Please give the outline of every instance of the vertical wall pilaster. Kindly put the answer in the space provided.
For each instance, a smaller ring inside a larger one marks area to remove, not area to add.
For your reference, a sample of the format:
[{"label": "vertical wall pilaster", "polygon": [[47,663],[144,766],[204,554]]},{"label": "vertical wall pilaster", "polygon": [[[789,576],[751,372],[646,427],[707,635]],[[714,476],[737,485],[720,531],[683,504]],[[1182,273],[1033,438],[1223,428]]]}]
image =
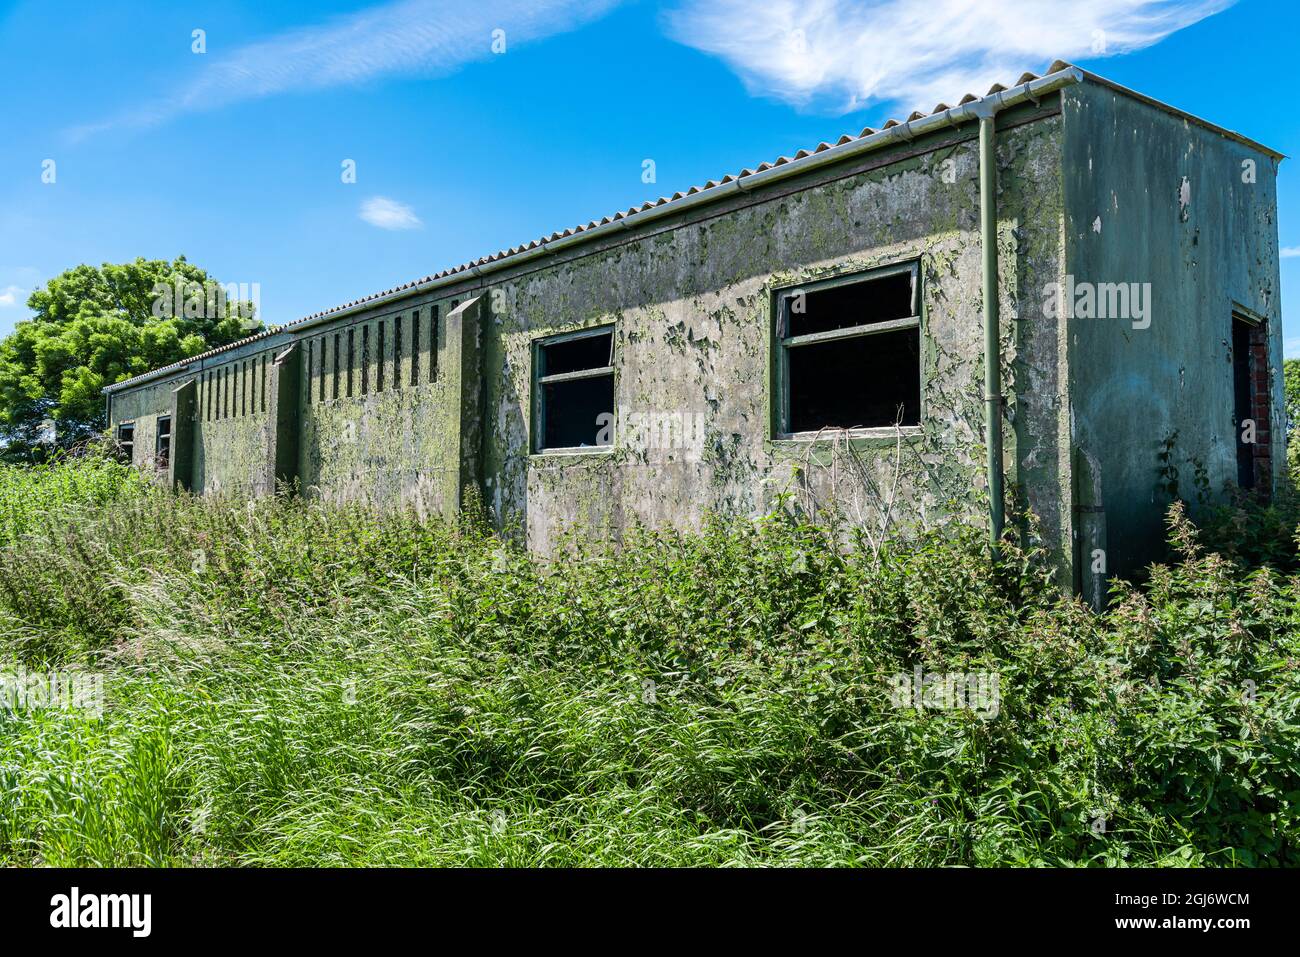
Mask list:
[{"label": "vertical wall pilaster", "polygon": [[302,367],[304,350],[296,343],[277,355],[270,369],[268,387],[266,462],[264,486],[256,490],[255,495],[273,495],[280,483],[291,487],[298,477],[299,447],[301,424],[301,393]]},{"label": "vertical wall pilaster", "polygon": [[192,379],[172,390],[170,402],[171,426],[170,451],[168,466],[168,487],[174,489],[192,490],[194,486],[194,445],[196,438],[195,420],[197,412],[196,394],[197,390],[196,380]]},{"label": "vertical wall pilaster", "polygon": [[482,327],[486,310],[482,297],[475,297],[457,306],[447,314],[445,333],[446,374],[455,377],[452,394],[458,401],[459,413],[455,418],[456,440],[452,445],[456,450],[459,467],[446,470],[450,480],[456,483],[455,489],[446,489],[443,500],[454,504],[454,511],[459,512],[464,505],[463,494],[466,487],[482,490],[483,372],[481,367]]}]

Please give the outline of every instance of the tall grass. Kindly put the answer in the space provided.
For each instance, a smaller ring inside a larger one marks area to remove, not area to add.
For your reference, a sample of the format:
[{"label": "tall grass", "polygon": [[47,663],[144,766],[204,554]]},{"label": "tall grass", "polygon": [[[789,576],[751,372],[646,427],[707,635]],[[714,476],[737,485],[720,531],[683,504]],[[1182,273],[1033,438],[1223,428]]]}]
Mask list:
[{"label": "tall grass", "polygon": [[[92,668],[105,675],[110,699],[102,718],[51,711],[0,712],[0,864],[957,865],[1300,864],[1300,644],[1296,580],[1265,569],[1250,572],[1206,550],[1178,508],[1169,517],[1174,560],[1139,589],[1122,585],[1104,616],[1058,595],[1035,557],[1011,550],[993,564],[976,529],[955,528],[883,550],[832,548],[840,533],[787,515],[747,524],[713,523],[695,535],[638,531],[615,553],[575,540],[561,556],[543,563],[490,535],[473,519],[453,525],[300,501],[229,502],[163,495],[87,462],[84,480],[39,471],[0,477],[9,537],[0,552],[0,647],[26,668]],[[887,681],[918,666],[931,673],[996,672],[1001,705],[990,721],[969,710],[894,707]]]}]

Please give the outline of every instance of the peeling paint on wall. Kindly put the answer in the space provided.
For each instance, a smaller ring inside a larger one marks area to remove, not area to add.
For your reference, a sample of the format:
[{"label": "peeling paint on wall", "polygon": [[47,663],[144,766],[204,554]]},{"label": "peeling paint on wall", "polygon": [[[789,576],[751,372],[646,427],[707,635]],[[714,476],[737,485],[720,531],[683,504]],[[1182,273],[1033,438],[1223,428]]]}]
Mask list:
[{"label": "peeling paint on wall", "polygon": [[[478,279],[356,313],[297,333],[296,476],[303,494],[448,515],[459,509],[466,486],[480,491],[498,527],[545,554],[576,527],[616,542],[632,524],[693,529],[711,513],[752,518],[782,506],[834,511],[878,539],[962,516],[982,521],[987,509],[983,441],[983,341],[977,145],[971,125],[906,142],[576,247]],[[999,281],[1006,477],[1026,537],[1056,559],[1062,586],[1078,585],[1081,534],[1106,541],[1099,510],[1080,518],[1078,462],[1085,462],[1088,501],[1130,499],[1119,513],[1135,529],[1159,524],[1159,509],[1137,499],[1136,482],[1117,481],[1104,434],[1143,395],[1155,420],[1170,419],[1185,400],[1164,390],[1162,367],[1203,370],[1221,358],[1156,335],[1165,352],[1136,352],[1146,328],[1117,322],[1103,328],[1044,307],[1045,292],[1074,272],[1093,281],[1142,281],[1142,276],[1109,276],[1105,270],[1174,258],[1185,271],[1203,267],[1201,236],[1222,243],[1224,222],[1191,204],[1191,176],[1182,174],[1175,197],[1144,187],[1145,178],[1192,162],[1235,168],[1246,147],[1184,124],[1147,117],[1160,111],[1084,85],[999,115],[997,138]],[[919,426],[807,438],[785,438],[775,431],[776,371],[775,304],[780,291],[900,263],[917,263],[920,309],[921,416]],[[615,410],[611,444],[576,450],[535,452],[534,350],[537,339],[598,326],[612,327]],[[268,486],[266,447],[279,435],[264,406],[215,420],[203,417],[211,388],[225,389],[216,366],[199,371],[194,488],[237,495]],[[1275,185],[1264,170],[1255,199],[1243,198],[1226,220],[1254,237],[1247,258],[1213,267],[1214,276],[1232,272],[1231,294],[1272,319],[1276,308]],[[137,420],[137,456],[152,446],[154,421],[175,381],[124,392],[113,401],[113,421]],[[636,423],[690,417],[691,442],[649,441]],[[1152,450],[1144,435],[1122,428],[1124,466],[1141,473]],[[1219,432],[1191,429],[1211,462],[1222,460]],[[1123,383],[1105,366],[1123,353]],[[222,362],[237,365],[255,356],[237,352]]]}]

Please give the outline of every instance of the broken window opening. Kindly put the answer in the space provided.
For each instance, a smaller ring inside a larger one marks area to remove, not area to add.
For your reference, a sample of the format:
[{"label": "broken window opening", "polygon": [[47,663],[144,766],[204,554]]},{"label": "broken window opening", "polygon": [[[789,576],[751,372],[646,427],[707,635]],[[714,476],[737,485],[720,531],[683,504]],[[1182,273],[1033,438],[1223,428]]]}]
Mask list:
[{"label": "broken window opening", "polygon": [[117,448],[119,461],[130,464],[133,459],[134,435],[135,427],[134,422],[120,423],[117,429]]},{"label": "broken window opening", "polygon": [[845,277],[782,291],[778,296],[779,384],[778,433],[783,436],[815,434],[823,430],[848,430],[920,425],[921,409],[920,313],[917,263],[907,263],[852,277]]},{"label": "broken window opening", "polygon": [[386,320],[380,320],[377,325],[377,357],[376,380],[376,392],[384,392],[385,384],[385,369],[387,358],[385,354],[385,342]]},{"label": "broken window opening", "polygon": [[156,468],[165,469],[169,466],[171,438],[171,416],[167,415],[158,417],[157,424],[155,459]]},{"label": "broken window opening", "polygon": [[536,376],[537,414],[535,429],[537,451],[564,449],[590,448],[610,444],[609,427],[613,421],[615,394],[613,359],[613,328],[607,326],[539,341],[536,347],[534,364]]}]

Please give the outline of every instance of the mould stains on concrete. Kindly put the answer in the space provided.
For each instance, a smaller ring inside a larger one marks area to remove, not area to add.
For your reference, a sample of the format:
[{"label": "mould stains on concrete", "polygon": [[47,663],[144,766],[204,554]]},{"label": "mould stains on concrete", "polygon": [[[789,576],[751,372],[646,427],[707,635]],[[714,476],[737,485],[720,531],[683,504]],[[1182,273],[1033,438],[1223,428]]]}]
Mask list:
[{"label": "mould stains on concrete", "polygon": [[[466,487],[480,490],[498,527],[543,553],[558,548],[575,527],[616,542],[632,524],[694,528],[710,513],[753,518],[781,505],[834,510],[879,537],[962,516],[982,521],[987,511],[984,453],[983,338],[976,127],[966,124],[743,192],[480,277],[468,270],[461,282],[285,334],[298,364],[296,466],[291,470],[304,494],[449,515],[459,510]],[[1063,587],[1079,586],[1083,539],[1110,543],[1110,569],[1129,570],[1152,553],[1162,520],[1149,495],[1159,437],[1176,429],[1219,484],[1232,465],[1230,369],[1222,357],[1233,302],[1267,322],[1272,366],[1280,366],[1274,157],[1109,88],[1087,82],[999,115],[996,138],[1002,422],[1009,494],[1027,513],[1020,529],[1055,558]],[[776,434],[776,301],[783,289],[912,261],[919,273],[921,424],[903,430],[790,438]],[[611,325],[616,423],[611,447],[536,453],[533,343],[541,337]],[[215,365],[199,368],[192,487],[208,492],[255,494],[269,490],[267,444],[289,433],[263,409],[213,419],[203,412]],[[1047,290],[1071,275],[1088,282],[1152,282],[1158,311],[1149,331],[1120,321],[1066,319],[1046,308]],[[146,462],[180,376],[115,395],[112,420],[135,419],[137,460]],[[649,442],[626,422],[665,414],[699,416],[692,447]],[[348,336],[375,351],[347,375]],[[1191,203],[1191,171],[1199,181],[1224,184]],[[267,344],[251,344],[222,362],[252,360]],[[1240,188],[1244,160],[1258,163],[1257,179]],[[1177,171],[1177,190],[1150,186]],[[437,342],[429,342],[431,310],[437,308]],[[418,314],[421,334],[413,355],[411,330]],[[1190,371],[1199,388],[1179,388]],[[1273,422],[1281,422],[1280,384]]]}]

